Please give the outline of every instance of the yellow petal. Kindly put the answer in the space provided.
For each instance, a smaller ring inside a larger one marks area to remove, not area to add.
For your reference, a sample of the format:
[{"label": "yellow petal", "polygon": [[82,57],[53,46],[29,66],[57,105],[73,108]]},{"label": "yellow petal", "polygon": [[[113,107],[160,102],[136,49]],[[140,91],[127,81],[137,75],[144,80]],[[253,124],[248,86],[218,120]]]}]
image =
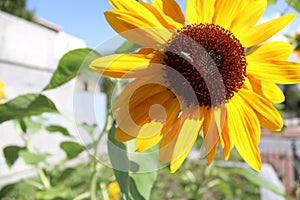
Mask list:
[{"label": "yellow petal", "polygon": [[238,93],[236,93],[233,98],[231,98],[229,103],[227,103],[228,119],[228,131],[231,141],[233,141],[239,153],[246,162],[254,169],[258,171],[261,169],[261,159],[259,151],[258,146],[260,135],[260,127],[256,116],[253,110],[245,105],[244,100],[240,97]]},{"label": "yellow petal", "polygon": [[159,10],[161,14],[165,19],[168,23],[174,27],[179,30],[184,26],[185,26],[185,18],[180,7],[175,0],[154,0],[152,1],[155,7]]},{"label": "yellow petal", "polygon": [[[213,119],[215,122],[218,130],[219,136],[220,137],[218,143],[221,142],[223,149],[224,158],[226,161],[229,157],[234,145],[230,140],[228,133],[228,119],[226,106],[225,105],[223,106],[219,106],[218,108],[214,108],[213,111],[214,119]],[[217,145],[215,145],[215,150],[217,147]]]},{"label": "yellow petal", "polygon": [[228,118],[227,109],[223,110],[222,109],[222,113],[223,117],[220,119],[224,119],[224,122],[222,122],[223,126],[221,135],[220,136],[221,143],[223,148],[223,153],[225,161],[226,159],[227,161],[229,157],[232,150],[234,146],[234,144],[230,139],[228,131]]},{"label": "yellow petal", "polygon": [[169,163],[171,160],[175,145],[177,141],[179,131],[180,131],[182,124],[183,119],[182,118],[182,114],[168,133],[163,139],[159,147],[160,155],[160,159],[163,164]]},{"label": "yellow petal", "polygon": [[[173,125],[177,118],[180,111],[180,109],[178,101],[174,98],[173,99],[169,99],[166,103],[162,105],[165,110],[166,113],[165,120],[160,120],[161,116],[153,116],[149,125],[149,128],[143,129],[144,125],[138,135],[136,142],[136,151],[143,151],[157,144],[163,137],[171,127]],[[155,115],[159,115],[159,113],[164,111],[156,109],[158,110],[155,111]]]},{"label": "yellow petal", "polygon": [[161,140],[163,136],[160,134],[163,127],[163,124],[160,122],[151,121],[151,122],[144,124],[141,129],[138,135],[136,142],[136,147],[135,151],[139,152],[142,151],[146,150],[150,148],[156,144]]},{"label": "yellow petal", "polygon": [[154,6],[148,3],[143,2],[139,3],[141,4],[151,12],[155,14],[156,17],[163,26],[169,29],[174,29],[174,25],[170,24],[167,20],[166,17],[162,11],[158,9]]},{"label": "yellow petal", "polygon": [[158,121],[163,121],[165,118],[165,113],[161,112],[155,113],[151,112],[152,107],[157,104],[158,105],[164,105],[169,99],[173,98],[173,94],[171,92],[165,91],[161,92],[153,96],[149,96],[149,98],[142,102],[138,103],[125,103],[121,106],[119,111],[116,117],[116,121],[119,126],[120,129],[130,135],[136,137],[140,131],[140,130],[145,123],[149,123],[151,121],[151,117],[156,117],[154,118]]},{"label": "yellow petal", "polygon": [[283,42],[268,42],[258,47],[247,53],[246,60],[252,62],[265,62],[269,60],[279,60],[284,61],[288,59],[292,53],[293,51],[293,47],[289,43]]},{"label": "yellow petal", "polygon": [[[154,105],[155,103],[159,103],[160,106],[165,100],[169,100],[172,96],[172,92],[168,90],[169,89],[161,85],[153,83],[149,83],[149,84],[142,85],[135,90],[130,97],[128,104],[130,109],[134,110],[138,105],[143,105],[143,103],[145,107],[149,105],[150,106]],[[150,102],[145,102],[148,101],[151,100],[151,105]],[[126,103],[128,102],[124,102],[122,103]],[[167,98],[169,99],[164,99]]]},{"label": "yellow petal", "polygon": [[242,87],[252,91],[253,89],[250,81],[248,77],[248,74],[247,77],[245,77],[244,85]]},{"label": "yellow petal", "polygon": [[[251,28],[256,24],[263,14],[267,6],[267,0],[260,0],[258,1],[252,1],[246,4],[244,8],[240,10],[233,22],[232,22],[230,30],[237,37],[244,34]],[[245,3],[245,0],[241,1]]]},{"label": "yellow petal", "polygon": [[285,99],[285,97],[282,91],[275,83],[266,81],[259,80],[254,77],[250,75],[248,75],[248,79],[250,80],[250,84],[252,85],[253,91],[263,97],[264,97],[273,103],[278,104],[278,103],[282,103]]},{"label": "yellow petal", "polygon": [[167,88],[160,85],[155,82],[151,82],[151,80],[155,80],[155,77],[150,77],[147,79],[137,79],[129,83],[124,89],[121,94],[116,101],[112,108],[112,112],[119,108],[123,106],[125,105],[123,104],[138,104],[155,95],[161,92],[167,91]]},{"label": "yellow petal", "polygon": [[211,164],[214,159],[218,148],[220,143],[220,138],[218,138],[215,144],[212,148],[207,154],[206,156],[207,160],[207,164],[208,166],[211,165]]},{"label": "yellow petal", "polygon": [[[179,133],[174,149],[172,156],[170,169],[172,174],[173,173],[181,166],[181,165],[187,156],[189,152],[196,140],[203,123],[204,119],[203,114],[203,110],[202,106],[199,111],[199,109],[195,108],[195,106],[191,106],[185,111],[184,111],[183,115],[187,115],[186,117],[184,116],[185,121],[184,121]],[[200,114],[199,113],[200,110]]]},{"label": "yellow petal", "polygon": [[158,66],[152,67],[148,66],[152,63],[162,63],[161,58],[154,54],[150,55],[136,54],[115,54],[103,57],[94,60],[89,66],[94,70],[103,75],[112,77],[117,78],[130,78],[134,77],[141,76],[148,73],[155,73],[155,71],[160,70]]},{"label": "yellow petal", "polygon": [[5,83],[0,79],[0,89],[3,89],[5,87]]},{"label": "yellow petal", "polygon": [[117,128],[115,132],[115,137],[117,141],[122,142],[126,142],[130,140],[135,138],[134,136],[126,133],[119,128]]},{"label": "yellow petal", "polygon": [[300,58],[300,50],[296,50],[294,51],[297,57]]},{"label": "yellow petal", "polygon": [[280,131],[283,126],[283,121],[281,116],[277,110],[270,102],[258,95],[245,89],[240,89],[239,93],[247,103],[255,112],[262,127],[272,131]]},{"label": "yellow petal", "polygon": [[217,0],[187,0],[186,8],[186,12],[187,20],[188,20],[190,24],[208,23],[212,23],[212,19],[214,15],[215,9],[215,1]]},{"label": "yellow petal", "polygon": [[[220,121],[221,113],[220,115],[221,110],[217,110],[211,109],[210,110],[206,110],[204,116],[203,130],[204,132],[204,141],[207,157],[208,165],[210,165],[212,161],[213,161],[216,153],[217,148],[220,142],[219,135],[220,130],[221,132],[221,119]],[[216,118],[215,116],[216,114]]]},{"label": "yellow petal", "polygon": [[[0,99],[3,98],[5,98],[5,93],[4,92],[0,90]],[[0,104],[3,102],[1,99]]]},{"label": "yellow petal", "polygon": [[142,48],[136,53],[139,54],[145,54],[143,55],[152,54],[155,52],[155,49],[151,48]]},{"label": "yellow petal", "polygon": [[236,36],[244,47],[249,47],[257,45],[267,40],[277,33],[290,23],[295,17],[297,15],[293,14],[287,14],[287,15],[274,19],[262,24],[256,26],[249,30],[245,33]]},{"label": "yellow petal", "polygon": [[[110,5],[111,3],[112,7],[120,11],[129,11],[135,14],[135,16],[140,16],[140,17],[148,20],[154,24],[158,25],[158,27],[163,27],[161,21],[157,17],[155,12],[151,12],[154,10],[148,9],[148,6],[145,6],[146,3],[143,4],[135,0],[125,0],[127,1],[121,0],[110,0]],[[165,27],[168,28],[172,28],[170,27]]]},{"label": "yellow petal", "polygon": [[0,79],[0,98],[4,98],[5,96],[5,92],[4,94],[3,88],[5,87],[5,83]]},{"label": "yellow petal", "polygon": [[136,43],[146,47],[155,48],[160,45],[166,43],[171,37],[173,33],[173,30],[169,30],[160,23],[156,23],[157,21],[153,18],[145,18],[145,16],[137,14],[133,12],[124,10],[116,10],[112,11],[108,11],[104,13],[107,21],[115,31],[125,38]]},{"label": "yellow petal", "polygon": [[252,62],[248,61],[247,72],[247,74],[251,75],[257,79],[259,79],[263,81],[267,81],[272,82],[283,84],[295,84],[299,82],[300,82],[300,64],[295,62],[285,61],[273,61],[269,61],[264,63],[258,62]]},{"label": "yellow petal", "polygon": [[232,1],[224,0],[217,0],[215,4],[215,14],[213,18],[213,23],[219,25],[224,28],[227,29],[229,29],[234,19],[235,19],[241,8],[241,2],[243,1],[237,0],[230,0]]}]

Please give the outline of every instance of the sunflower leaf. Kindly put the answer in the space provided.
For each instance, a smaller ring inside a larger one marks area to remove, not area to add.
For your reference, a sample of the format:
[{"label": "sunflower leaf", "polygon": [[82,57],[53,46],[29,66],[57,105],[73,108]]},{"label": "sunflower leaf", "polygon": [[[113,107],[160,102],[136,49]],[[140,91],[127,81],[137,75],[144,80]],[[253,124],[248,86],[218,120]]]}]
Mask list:
[{"label": "sunflower leaf", "polygon": [[278,195],[285,197],[286,196],[282,190],[276,186],[272,184],[267,180],[261,176],[259,174],[248,168],[233,168],[231,169],[227,170],[233,174],[236,174],[241,176],[245,178],[249,181],[258,186],[263,187],[273,192]]},{"label": "sunflower leaf", "polygon": [[68,159],[72,159],[78,156],[81,152],[85,150],[85,147],[80,144],[76,142],[71,142],[72,141],[68,142],[62,142],[60,145],[61,149],[63,149],[64,150],[66,154]]},{"label": "sunflower leaf", "polygon": [[93,135],[94,132],[97,127],[97,124],[88,124],[84,122],[84,123],[78,125],[81,127],[88,133],[91,135]]},{"label": "sunflower leaf", "polygon": [[268,5],[275,5],[277,2],[277,0],[269,0],[267,1]]},{"label": "sunflower leaf", "polygon": [[34,120],[30,118],[25,118],[23,119],[26,126],[27,130],[28,131],[33,134],[36,133],[42,129],[42,125],[43,126],[41,122]]},{"label": "sunflower leaf", "polygon": [[26,124],[23,119],[16,119],[18,120],[14,120],[14,125],[18,132],[22,133],[26,133],[27,132],[27,128]]},{"label": "sunflower leaf", "polygon": [[52,133],[57,132],[58,132],[65,136],[72,137],[67,129],[61,126],[57,125],[50,125],[46,127],[46,129],[47,131]]},{"label": "sunflower leaf", "polygon": [[97,58],[101,57],[101,55],[97,52],[91,49],[85,48],[81,49],[77,49],[69,52],[64,55],[60,60],[57,68],[53,74],[52,78],[48,84],[43,90],[48,90],[56,88],[68,82],[77,76],[79,72],[92,73],[93,73],[93,71],[89,69],[88,64],[89,66],[90,62]]},{"label": "sunflower leaf", "polygon": [[140,48],[141,48],[141,46],[137,44],[130,41],[126,41],[114,52],[118,54],[125,53],[130,53],[135,51]]},{"label": "sunflower leaf", "polygon": [[[153,170],[149,172],[137,173],[141,166],[141,163],[146,161],[143,159],[139,159],[142,157],[136,157],[128,153],[134,144],[134,142],[130,142],[124,143],[119,142],[115,139],[114,135],[116,128],[114,126],[109,133],[108,138],[108,149],[109,155],[114,172],[116,178],[119,184],[121,191],[123,194],[124,199],[136,199],[147,200],[149,199],[152,188],[157,176],[157,171]],[[147,157],[147,159],[153,159],[157,159],[156,155],[151,158]],[[150,160],[145,164],[152,164]]]},{"label": "sunflower leaf", "polygon": [[288,38],[290,42],[295,42],[296,40],[297,39],[293,36],[288,34],[283,34],[283,36],[287,38],[287,40]]},{"label": "sunflower leaf", "polygon": [[62,186],[55,187],[42,191],[38,191],[36,194],[36,198],[39,199],[66,199],[68,195],[68,190],[65,185],[60,185]]},{"label": "sunflower leaf", "polygon": [[287,3],[292,7],[299,12],[300,12],[300,1],[299,0],[295,0],[291,1],[292,0],[286,0],[286,4]]},{"label": "sunflower leaf", "polygon": [[19,151],[25,149],[24,147],[14,146],[7,146],[3,149],[3,153],[6,161],[7,166],[10,167],[13,165],[18,158],[19,156]]},{"label": "sunflower leaf", "polygon": [[39,94],[27,94],[25,95],[19,96],[5,103],[0,105],[0,123],[11,120],[17,120],[22,119],[25,117],[27,117],[44,113],[59,113],[55,105],[50,99],[43,95]]},{"label": "sunflower leaf", "polygon": [[46,153],[41,153],[39,154],[30,152],[24,149],[25,150],[20,150],[19,152],[19,156],[21,156],[26,164],[32,165],[36,165],[41,162],[44,162],[49,155],[50,157],[50,154]]}]

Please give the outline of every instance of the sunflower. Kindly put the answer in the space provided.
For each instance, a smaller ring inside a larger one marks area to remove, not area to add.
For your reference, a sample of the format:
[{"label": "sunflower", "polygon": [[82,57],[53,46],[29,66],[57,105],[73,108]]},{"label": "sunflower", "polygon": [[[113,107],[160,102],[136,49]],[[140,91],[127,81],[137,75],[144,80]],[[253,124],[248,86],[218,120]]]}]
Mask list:
[{"label": "sunflower", "polygon": [[109,0],[114,10],[105,12],[106,19],[113,29],[128,40],[143,46],[138,52],[130,54],[116,54],[96,59],[90,64],[91,68],[103,75],[115,78],[134,78],[123,91],[113,107],[113,111],[117,111],[116,121],[118,125],[115,135],[117,140],[124,142],[136,138],[136,151],[143,151],[159,143],[160,159],[162,163],[170,163],[170,169],[173,173],[181,166],[199,135],[204,138],[207,159],[209,164],[214,160],[218,146],[222,146],[225,161],[229,158],[232,149],[236,148],[243,159],[254,169],[258,171],[261,169],[261,159],[258,147],[261,127],[273,131],[280,131],[283,125],[282,118],[272,104],[283,102],[285,98],[281,90],[276,84],[293,84],[300,81],[300,65],[294,62],[286,61],[293,51],[291,44],[280,42],[264,42],[282,29],[294,19],[295,14],[289,14],[256,26],[267,5],[267,0],[187,0],[186,9],[186,20],[179,6],[175,0],[152,0],[152,4],[133,0]]}]

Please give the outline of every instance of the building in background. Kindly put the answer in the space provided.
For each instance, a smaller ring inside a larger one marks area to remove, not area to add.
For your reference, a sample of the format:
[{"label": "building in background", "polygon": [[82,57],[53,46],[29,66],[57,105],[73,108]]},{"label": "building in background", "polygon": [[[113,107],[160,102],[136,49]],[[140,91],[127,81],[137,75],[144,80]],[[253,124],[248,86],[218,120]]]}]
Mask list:
[{"label": "building in background", "polygon": [[[261,141],[259,147],[260,147],[261,155],[263,163],[271,164],[285,187],[287,192],[292,195],[300,194],[300,179],[299,175],[300,171],[300,128],[298,123],[296,126],[289,125],[282,133],[274,133],[264,130],[263,129],[262,134]],[[289,124],[289,119],[286,119],[286,123]]]},{"label": "building in background", "polygon": [[[53,72],[56,68],[59,60],[63,54],[73,49],[86,47],[85,42],[80,39],[66,33],[62,31],[60,27],[39,19],[39,24],[30,22],[6,13],[0,11],[0,76],[6,84],[5,89],[6,96],[9,100],[21,94],[34,93],[38,93],[46,86],[50,79]],[[9,145],[16,145],[23,146],[24,142],[16,130],[12,122],[7,122],[0,125],[0,186],[35,173],[33,168],[23,163],[21,158],[9,169],[6,165],[3,153],[3,148]],[[74,85],[74,81],[57,89],[44,93],[54,101],[59,110],[68,115],[72,114],[72,109]],[[57,134],[47,134],[42,132],[34,135],[32,139],[33,145],[41,151],[49,152],[55,154],[59,152],[59,143],[65,138]],[[69,132],[77,132],[71,130]]]}]

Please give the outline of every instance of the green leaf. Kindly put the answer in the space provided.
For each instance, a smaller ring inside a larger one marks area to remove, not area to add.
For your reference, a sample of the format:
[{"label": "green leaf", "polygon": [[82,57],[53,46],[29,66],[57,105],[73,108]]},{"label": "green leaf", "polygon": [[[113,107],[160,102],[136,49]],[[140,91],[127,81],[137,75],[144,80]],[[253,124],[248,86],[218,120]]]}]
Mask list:
[{"label": "green leaf", "polygon": [[80,124],[80,126],[87,132],[91,135],[93,135],[94,131],[97,127],[97,124],[90,124],[92,125],[85,123]]},{"label": "green leaf", "polygon": [[71,80],[77,76],[80,70],[84,70],[92,72],[92,70],[90,70],[88,66],[91,62],[97,58],[101,57],[101,55],[97,52],[87,48],[82,48],[84,49],[77,49],[69,52],[64,55],[60,60],[58,66],[51,79],[47,86],[43,89],[44,91],[56,88],[66,83]]},{"label": "green leaf", "polygon": [[300,1],[298,0],[286,0],[286,4],[287,3],[297,11],[300,12]]},{"label": "green leaf", "polygon": [[57,182],[61,182],[65,180],[71,176],[76,170],[73,168],[67,168],[61,173],[60,174],[57,178]]},{"label": "green leaf", "polygon": [[58,199],[63,198],[63,199],[67,198],[68,194],[68,189],[64,186],[58,186],[60,187],[52,188],[51,188],[47,190],[43,191],[39,191],[36,193],[36,197],[37,199],[48,200]]},{"label": "green leaf", "polygon": [[222,182],[216,185],[215,187],[218,188],[219,191],[227,197],[233,197],[234,195],[230,184],[230,180],[229,182]]},{"label": "green leaf", "polygon": [[16,119],[18,120],[14,120],[14,125],[18,132],[21,133],[26,133],[27,131],[27,127],[23,119]]},{"label": "green leaf", "polygon": [[14,120],[15,126],[18,131],[18,132],[25,133],[29,132],[33,134],[41,130],[42,128],[42,123],[38,121],[40,120],[34,121],[33,119],[26,117],[22,119],[20,119]]},{"label": "green leaf", "polygon": [[125,53],[131,53],[141,48],[141,46],[137,44],[130,41],[126,41],[114,52],[118,54]]},{"label": "green leaf", "polygon": [[201,136],[202,137],[198,137],[195,143],[195,148],[198,150],[200,150],[204,142],[204,138]]},{"label": "green leaf", "polygon": [[27,129],[29,129],[30,133],[34,134],[35,133],[41,130],[42,128],[42,124],[40,122],[36,121],[33,120],[29,118],[25,118],[24,121],[26,125]]},{"label": "green leaf", "polygon": [[[152,170],[151,172],[143,173],[134,173],[140,168],[142,163],[149,165],[152,165],[151,159],[158,159],[156,156],[148,157],[144,159],[141,159],[142,156],[136,157],[128,154],[127,152],[134,146],[134,142],[128,143],[121,143],[117,141],[114,137],[114,133],[116,129],[114,125],[109,133],[108,140],[108,151],[112,166],[113,166],[114,173],[125,199],[134,199],[149,200],[152,188],[157,176],[157,170]],[[120,170],[120,166],[122,166],[122,170]]]},{"label": "green leaf", "polygon": [[7,185],[1,188],[0,193],[0,199],[5,199],[3,198],[7,196],[6,195],[12,191],[14,189],[15,185],[16,184],[10,184],[8,185]]},{"label": "green leaf", "polygon": [[258,186],[263,187],[279,195],[284,197],[285,195],[283,191],[279,188],[276,186],[272,184],[257,173],[252,170],[248,168],[233,168],[228,170],[233,174],[236,174],[241,176],[245,178],[254,184]]},{"label": "green leaf", "polygon": [[23,149],[24,149],[24,147],[14,146],[8,146],[3,149],[3,153],[6,161],[7,166],[10,167],[13,165],[18,158],[19,156],[19,151]]},{"label": "green leaf", "polygon": [[296,38],[294,36],[287,34],[282,34],[288,39],[289,39],[290,42],[295,42]]},{"label": "green leaf", "polygon": [[52,133],[54,132],[58,132],[65,136],[72,137],[66,128],[63,127],[58,125],[50,125],[46,127],[46,129],[47,131]]},{"label": "green leaf", "polygon": [[277,2],[277,0],[269,0],[267,1],[268,5],[275,5]]},{"label": "green leaf", "polygon": [[130,175],[130,186],[131,196],[135,199],[143,199],[147,200],[150,199],[152,188],[157,177],[157,171],[153,171],[155,172],[139,173],[134,173]]},{"label": "green leaf", "polygon": [[85,150],[85,147],[76,142],[62,142],[60,145],[61,149],[63,149],[66,153],[68,159],[72,159],[78,156],[81,152]]},{"label": "green leaf", "polygon": [[11,100],[4,104],[0,104],[0,123],[11,120],[20,119],[30,116],[37,115],[44,113],[59,113],[55,105],[50,99],[43,95],[39,94],[28,94],[20,96],[19,96]]},{"label": "green leaf", "polygon": [[46,159],[50,154],[46,153],[41,153],[39,154],[30,152],[26,150],[23,150],[19,151],[19,156],[21,156],[26,164],[32,165],[36,165],[41,162],[44,162]]}]

